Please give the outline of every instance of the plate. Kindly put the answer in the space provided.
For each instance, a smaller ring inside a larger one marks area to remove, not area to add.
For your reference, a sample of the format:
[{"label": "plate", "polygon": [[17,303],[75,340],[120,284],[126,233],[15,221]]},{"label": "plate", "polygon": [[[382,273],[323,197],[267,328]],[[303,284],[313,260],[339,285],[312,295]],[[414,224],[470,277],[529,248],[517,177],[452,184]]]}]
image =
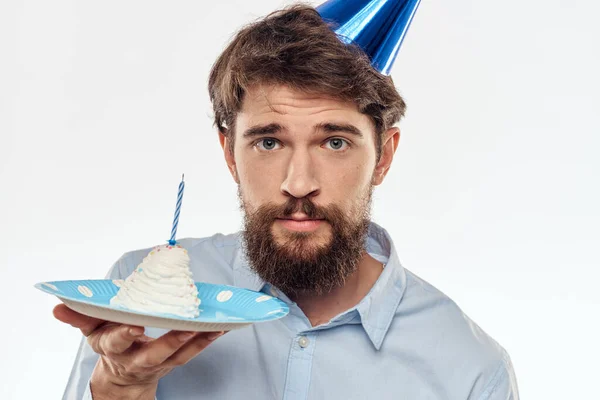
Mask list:
[{"label": "plate", "polygon": [[176,330],[195,331],[227,331],[241,328],[256,323],[276,320],[285,316],[289,313],[289,308],[285,303],[274,297],[258,292],[232,286],[196,282],[201,303],[199,307],[201,313],[195,318],[188,318],[170,314],[138,312],[111,305],[109,300],[118,293],[121,280],[71,280],[67,281],[42,282],[35,285],[37,289],[56,296],[70,308],[82,314],[109,321],[131,325]]}]

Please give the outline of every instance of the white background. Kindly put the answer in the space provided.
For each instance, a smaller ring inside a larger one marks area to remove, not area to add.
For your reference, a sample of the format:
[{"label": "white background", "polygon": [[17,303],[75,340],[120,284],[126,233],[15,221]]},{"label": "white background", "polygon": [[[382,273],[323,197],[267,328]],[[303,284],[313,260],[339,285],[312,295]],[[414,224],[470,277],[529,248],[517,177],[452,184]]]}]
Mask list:
[{"label": "white background", "polygon": [[[506,348],[513,358],[523,399],[586,399],[597,395],[599,346],[600,188],[599,58],[600,8],[595,1],[530,0],[460,1],[423,0],[391,75],[409,105],[401,142],[390,176],[376,192],[373,218],[391,232],[404,265],[451,296],[479,325]],[[209,68],[234,31],[242,25],[287,3],[281,1],[103,1],[4,1],[0,5],[0,240],[2,352],[0,399],[60,398],[74,357],[80,334],[52,319],[51,310],[58,300],[33,288],[35,282],[50,280],[102,278],[111,264],[124,252],[161,243],[168,239],[180,175],[186,173],[186,187],[179,231],[181,237],[234,232],[242,226],[233,182],[227,173],[212,123],[206,85]]]}]

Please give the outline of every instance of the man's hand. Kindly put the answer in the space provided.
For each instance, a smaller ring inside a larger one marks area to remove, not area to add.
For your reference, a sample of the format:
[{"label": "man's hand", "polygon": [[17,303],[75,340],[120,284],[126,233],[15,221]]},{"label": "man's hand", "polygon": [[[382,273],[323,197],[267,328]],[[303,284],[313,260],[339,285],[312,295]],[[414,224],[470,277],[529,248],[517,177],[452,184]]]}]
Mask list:
[{"label": "man's hand", "polygon": [[137,399],[154,399],[158,381],[175,367],[185,364],[197,355],[224,332],[192,332],[172,331],[155,340],[145,336],[143,328],[109,322],[79,314],[60,303],[53,310],[54,317],[81,330],[93,350],[101,356],[92,375],[91,388],[95,400],[104,398]]}]

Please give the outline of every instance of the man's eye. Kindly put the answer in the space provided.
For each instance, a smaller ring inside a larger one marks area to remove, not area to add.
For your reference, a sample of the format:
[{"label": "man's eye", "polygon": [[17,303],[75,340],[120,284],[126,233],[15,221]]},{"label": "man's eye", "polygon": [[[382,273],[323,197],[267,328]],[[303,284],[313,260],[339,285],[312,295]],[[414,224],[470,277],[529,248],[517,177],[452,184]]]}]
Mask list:
[{"label": "man's eye", "polygon": [[276,139],[266,138],[259,140],[256,144],[256,146],[261,150],[274,150],[279,144]]},{"label": "man's eye", "polygon": [[339,138],[332,138],[327,141],[327,143],[331,149],[336,150],[341,150],[348,146],[348,142],[346,140]]}]

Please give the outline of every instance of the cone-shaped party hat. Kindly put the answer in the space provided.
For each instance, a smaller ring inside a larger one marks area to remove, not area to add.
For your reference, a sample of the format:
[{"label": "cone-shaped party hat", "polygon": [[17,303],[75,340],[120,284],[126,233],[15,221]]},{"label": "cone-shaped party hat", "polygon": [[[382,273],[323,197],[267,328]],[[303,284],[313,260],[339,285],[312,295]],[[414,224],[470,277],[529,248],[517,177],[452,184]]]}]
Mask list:
[{"label": "cone-shaped party hat", "polygon": [[343,42],[348,43],[353,42],[361,47],[370,58],[373,67],[385,75],[389,75],[405,35],[421,0],[329,0],[316,8],[323,19],[328,22],[332,22],[335,26],[335,31]]}]

